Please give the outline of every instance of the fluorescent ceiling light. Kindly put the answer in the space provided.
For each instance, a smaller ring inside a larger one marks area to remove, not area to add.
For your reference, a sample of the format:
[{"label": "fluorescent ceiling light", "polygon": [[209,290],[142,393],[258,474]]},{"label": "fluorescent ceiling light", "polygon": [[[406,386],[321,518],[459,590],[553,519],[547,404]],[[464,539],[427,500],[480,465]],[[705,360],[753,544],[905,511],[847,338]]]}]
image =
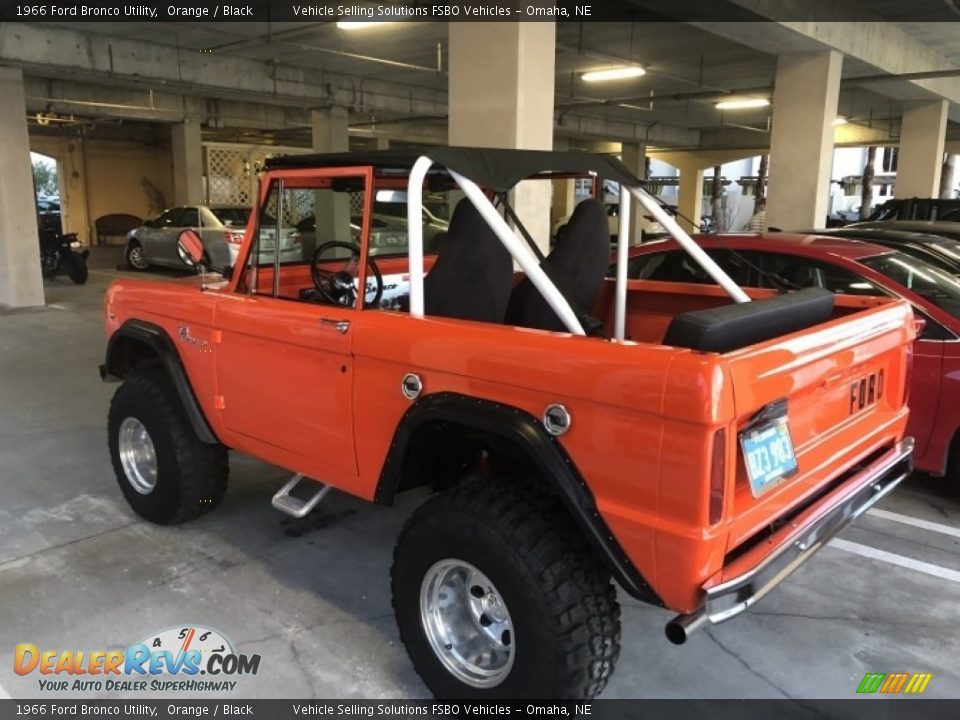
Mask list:
[{"label": "fluorescent ceiling light", "polygon": [[839,126],[844,125],[848,123],[848,119],[842,116],[838,116],[833,120],[832,125],[835,126]]},{"label": "fluorescent ceiling light", "polygon": [[339,29],[346,30],[356,30],[385,25],[394,23],[390,21],[337,21],[336,25]]},{"label": "fluorescent ceiling light", "polygon": [[586,72],[581,75],[581,79],[586,82],[598,82],[625,79],[637,77],[645,75],[645,71],[643,67],[636,65],[624,66]]},{"label": "fluorescent ceiling light", "polygon": [[722,110],[741,109],[758,108],[770,105],[770,100],[763,98],[745,98],[747,99],[732,100],[720,102],[716,104],[715,108]]}]

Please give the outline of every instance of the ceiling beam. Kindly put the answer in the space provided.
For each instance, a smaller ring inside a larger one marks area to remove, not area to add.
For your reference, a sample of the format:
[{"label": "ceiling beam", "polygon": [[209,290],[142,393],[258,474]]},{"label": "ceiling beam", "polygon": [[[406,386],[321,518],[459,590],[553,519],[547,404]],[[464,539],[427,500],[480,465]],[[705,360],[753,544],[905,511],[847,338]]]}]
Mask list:
[{"label": "ceiling beam", "polygon": [[[188,118],[219,127],[285,128],[301,125],[306,109],[339,105],[358,112],[383,114],[386,122],[391,116],[447,118],[447,92],[416,86],[206,53],[53,27],[9,23],[0,25],[0,63],[22,68],[28,77],[32,112],[53,106],[60,112],[160,122],[175,122]],[[567,111],[556,117],[556,131],[563,135],[578,134],[595,138],[639,140],[665,145],[689,145],[698,142],[698,132],[671,126],[612,119]]]},{"label": "ceiling beam", "polygon": [[[836,50],[844,54],[846,65],[850,60],[888,75],[888,82],[873,73],[863,73],[871,90],[901,101],[942,98],[951,102],[951,119],[960,121],[960,66],[891,22],[886,22],[878,15],[873,23],[864,20],[871,15],[864,5],[854,0],[839,3],[834,0],[717,0],[717,3],[764,18],[770,22],[727,22],[699,21],[690,23],[715,34],[775,56],[779,54]],[[817,21],[777,20],[784,17],[816,17]],[[843,83],[857,85],[856,77],[846,76]],[[676,0],[680,7],[688,6],[693,0]]]}]

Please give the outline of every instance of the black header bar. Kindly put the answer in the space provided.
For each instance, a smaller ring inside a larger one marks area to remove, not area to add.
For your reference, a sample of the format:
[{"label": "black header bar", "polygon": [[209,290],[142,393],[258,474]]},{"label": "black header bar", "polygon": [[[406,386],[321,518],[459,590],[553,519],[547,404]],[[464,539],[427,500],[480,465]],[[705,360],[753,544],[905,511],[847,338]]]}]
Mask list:
[{"label": "black header bar", "polygon": [[[557,0],[547,3],[540,0],[517,1],[513,0],[434,2],[427,0],[229,0],[130,0],[124,3],[113,0],[0,0],[0,21],[15,22],[270,22],[396,22],[401,21],[440,22],[514,21],[609,22],[713,21],[720,22],[805,21],[881,21],[885,19],[870,12],[866,3],[831,0],[629,0]],[[960,22],[960,10],[954,12],[948,3],[942,3],[933,11],[926,9],[923,19],[929,21]]]}]

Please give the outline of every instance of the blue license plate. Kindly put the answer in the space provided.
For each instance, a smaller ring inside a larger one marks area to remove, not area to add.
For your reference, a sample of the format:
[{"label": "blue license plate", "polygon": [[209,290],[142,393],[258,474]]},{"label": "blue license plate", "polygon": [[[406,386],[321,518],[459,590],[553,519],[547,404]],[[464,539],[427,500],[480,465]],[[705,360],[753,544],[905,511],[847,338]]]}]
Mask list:
[{"label": "blue license plate", "polygon": [[740,441],[746,468],[751,487],[752,494],[756,497],[786,478],[796,473],[798,468],[786,417],[781,417],[771,422],[749,430],[740,434]]}]

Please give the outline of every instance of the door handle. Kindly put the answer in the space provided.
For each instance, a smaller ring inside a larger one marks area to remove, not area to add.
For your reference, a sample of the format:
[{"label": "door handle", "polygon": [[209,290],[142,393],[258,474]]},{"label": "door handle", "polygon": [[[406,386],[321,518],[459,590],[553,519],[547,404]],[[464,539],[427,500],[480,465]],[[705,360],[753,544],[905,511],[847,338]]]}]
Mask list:
[{"label": "door handle", "polygon": [[339,334],[345,334],[348,332],[350,325],[350,321],[346,320],[339,320],[328,318],[321,318],[320,323],[325,326],[332,326]]}]

